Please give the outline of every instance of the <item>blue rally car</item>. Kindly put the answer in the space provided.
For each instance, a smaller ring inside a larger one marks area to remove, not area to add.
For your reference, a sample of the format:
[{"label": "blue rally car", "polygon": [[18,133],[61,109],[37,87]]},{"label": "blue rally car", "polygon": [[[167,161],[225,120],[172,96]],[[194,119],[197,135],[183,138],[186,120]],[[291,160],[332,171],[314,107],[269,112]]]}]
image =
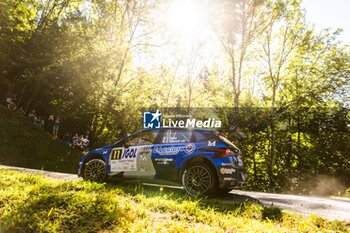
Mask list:
[{"label": "blue rally car", "polygon": [[234,188],[239,188],[246,184],[247,180],[247,174],[243,167],[240,150],[232,143],[216,131],[205,129],[183,128],[160,128],[158,129],[146,129],[135,133],[123,138],[111,145],[92,150],[82,157],[80,161],[78,175],[83,177],[84,180],[92,180],[102,182],[111,176],[117,175],[127,178],[144,178],[157,179],[177,182],[182,185],[188,194],[192,196],[204,195],[208,195],[220,190],[230,190]]}]

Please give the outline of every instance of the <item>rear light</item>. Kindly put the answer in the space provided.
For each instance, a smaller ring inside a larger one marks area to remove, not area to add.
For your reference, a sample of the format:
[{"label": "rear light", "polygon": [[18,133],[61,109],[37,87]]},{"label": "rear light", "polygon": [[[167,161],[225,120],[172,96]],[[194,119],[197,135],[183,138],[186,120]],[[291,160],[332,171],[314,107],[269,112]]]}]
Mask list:
[{"label": "rear light", "polygon": [[211,148],[209,149],[208,150],[208,151],[213,152],[215,152],[214,158],[224,158],[235,154],[228,149],[224,148]]}]

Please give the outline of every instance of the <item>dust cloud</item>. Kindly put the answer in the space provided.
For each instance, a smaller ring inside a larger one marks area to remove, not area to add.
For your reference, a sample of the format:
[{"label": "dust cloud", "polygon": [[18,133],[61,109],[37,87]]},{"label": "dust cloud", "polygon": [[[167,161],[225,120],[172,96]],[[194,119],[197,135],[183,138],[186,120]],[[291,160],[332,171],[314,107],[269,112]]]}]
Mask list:
[{"label": "dust cloud", "polygon": [[326,175],[319,175],[313,178],[310,178],[306,181],[304,181],[299,184],[300,189],[298,190],[300,191],[304,194],[306,194],[320,196],[340,195],[344,194],[346,189],[345,187],[339,179]]}]

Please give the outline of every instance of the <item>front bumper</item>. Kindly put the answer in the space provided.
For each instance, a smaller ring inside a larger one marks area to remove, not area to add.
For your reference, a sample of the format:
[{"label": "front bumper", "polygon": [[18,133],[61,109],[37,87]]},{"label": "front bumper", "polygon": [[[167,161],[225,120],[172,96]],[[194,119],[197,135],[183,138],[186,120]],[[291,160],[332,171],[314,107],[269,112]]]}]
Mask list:
[{"label": "front bumper", "polygon": [[82,166],[83,162],[79,162],[79,166],[77,175],[79,176],[77,177],[81,177],[82,175]]}]

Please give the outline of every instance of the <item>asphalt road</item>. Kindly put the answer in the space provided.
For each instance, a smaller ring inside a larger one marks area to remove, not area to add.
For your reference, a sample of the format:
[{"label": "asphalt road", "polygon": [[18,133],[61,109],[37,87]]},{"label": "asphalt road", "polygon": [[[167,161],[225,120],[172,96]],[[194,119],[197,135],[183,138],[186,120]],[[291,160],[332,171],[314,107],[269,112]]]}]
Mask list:
[{"label": "asphalt road", "polygon": [[313,214],[318,216],[332,220],[342,220],[350,222],[350,200],[343,200],[331,198],[312,196],[291,195],[287,194],[261,193],[263,192],[250,192],[234,190],[230,192],[232,194],[248,196],[255,199],[259,200],[264,206],[269,206],[273,205],[278,207],[305,215],[309,215]]},{"label": "asphalt road", "polygon": [[[259,192],[253,192],[233,190],[228,194],[222,197],[225,201],[236,200],[245,200],[254,201],[262,204],[265,206],[275,206],[305,215],[309,215],[313,214],[325,218],[332,220],[342,220],[350,223],[350,200],[343,200],[330,198],[311,196],[292,195],[284,194],[265,193]],[[22,171],[30,173],[39,174],[48,177],[58,179],[71,180],[80,179],[74,174],[60,173],[33,169],[14,167],[0,165],[0,168]],[[169,186],[170,189],[175,187]]]}]

